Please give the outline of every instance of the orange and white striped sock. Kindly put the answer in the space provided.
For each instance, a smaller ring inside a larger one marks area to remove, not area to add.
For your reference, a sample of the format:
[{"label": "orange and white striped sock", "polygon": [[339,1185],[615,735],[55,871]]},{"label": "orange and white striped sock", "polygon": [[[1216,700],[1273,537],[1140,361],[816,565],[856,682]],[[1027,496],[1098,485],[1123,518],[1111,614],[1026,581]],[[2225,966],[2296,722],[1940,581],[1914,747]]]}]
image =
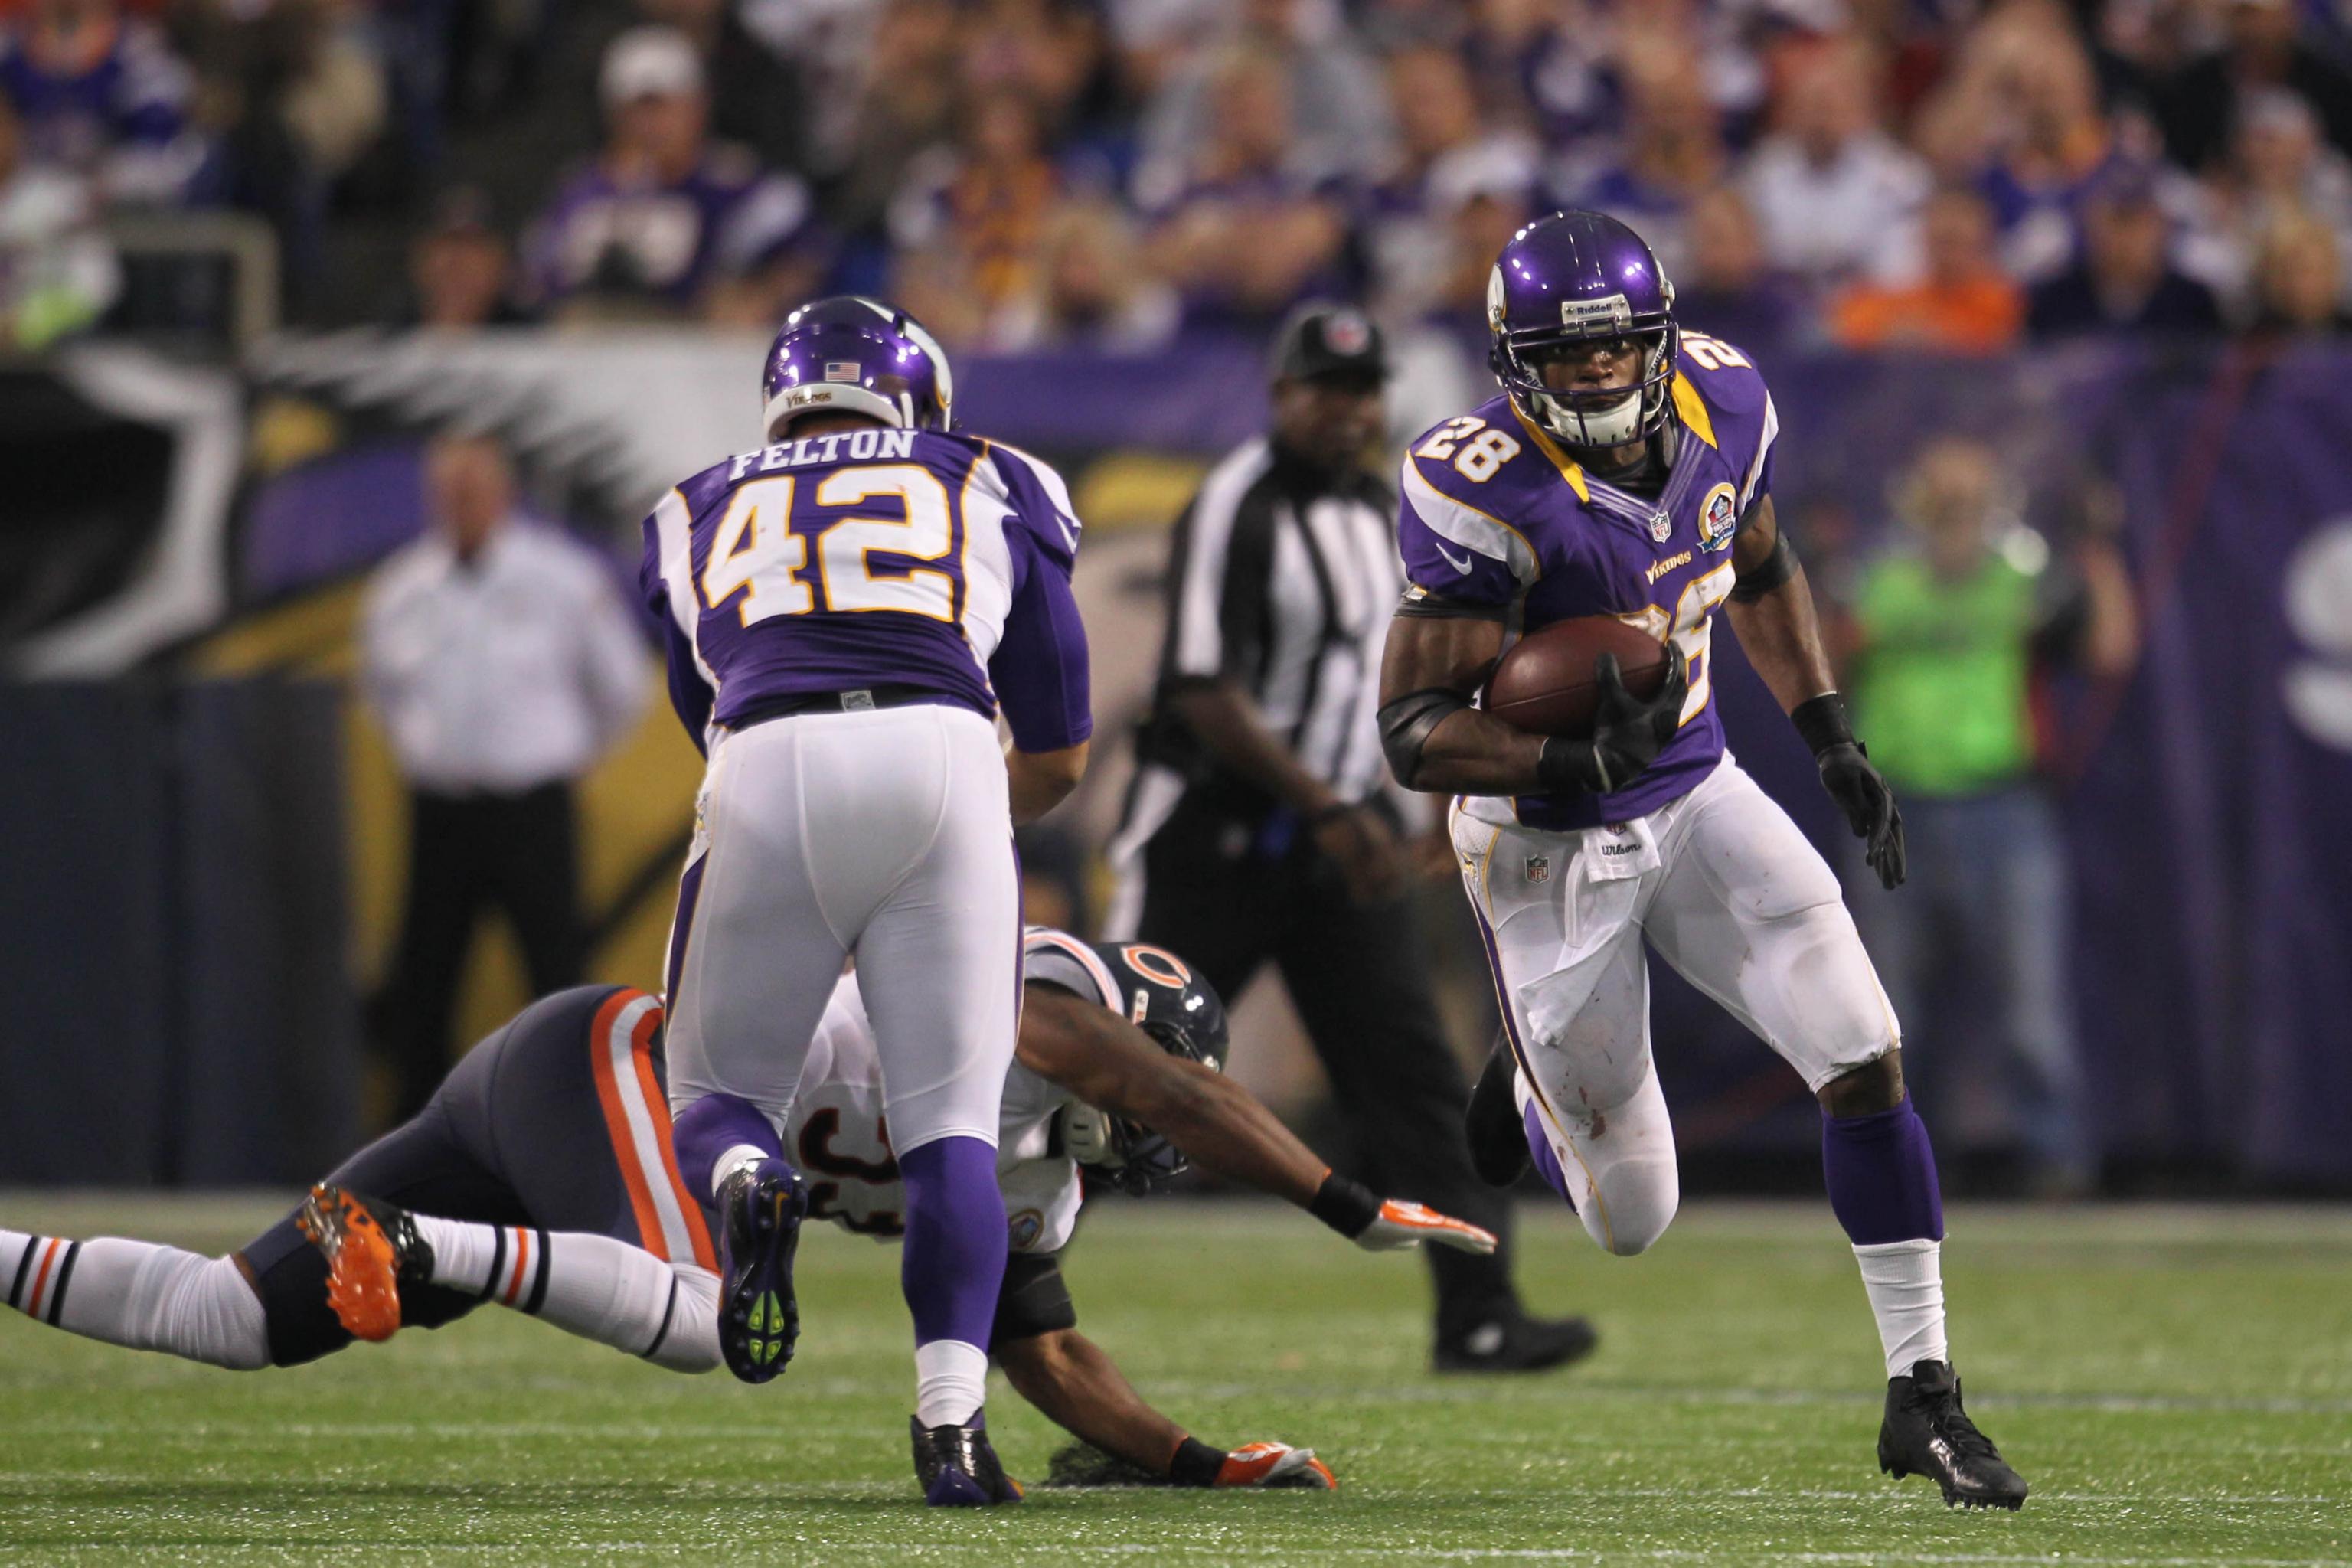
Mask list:
[{"label": "orange and white striped sock", "polygon": [[267,1320],[260,1300],[230,1258],[208,1258],[157,1244],[108,1237],[80,1241],[0,1230],[0,1300],[35,1320],[88,1338],[129,1348],[156,1351],[235,1370],[255,1370],[268,1363]]},{"label": "orange and white striped sock", "polygon": [[78,1265],[80,1244],[62,1238],[0,1230],[0,1289],[5,1289],[5,1304],[37,1321],[56,1324],[73,1269]]},{"label": "orange and white striped sock", "polygon": [[693,1266],[676,1267],[643,1248],[604,1236],[476,1224],[418,1215],[411,1216],[434,1252],[433,1282],[529,1313],[566,1331],[679,1371],[700,1372],[717,1365],[717,1279],[709,1270]]}]

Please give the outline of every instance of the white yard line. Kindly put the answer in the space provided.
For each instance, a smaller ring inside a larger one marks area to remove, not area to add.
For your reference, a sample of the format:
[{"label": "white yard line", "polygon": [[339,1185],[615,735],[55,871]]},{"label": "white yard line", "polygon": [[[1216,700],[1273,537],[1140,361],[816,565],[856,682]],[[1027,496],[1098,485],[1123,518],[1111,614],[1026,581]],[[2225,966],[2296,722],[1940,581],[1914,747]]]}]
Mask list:
[{"label": "white yard line", "polygon": [[[1879,1552],[1747,1552],[1707,1549],[1332,1547],[1142,1542],[1044,1542],[1029,1545],[925,1544],[897,1541],[863,1544],[829,1540],[805,1549],[811,1560],[837,1563],[868,1552],[884,1553],[894,1563],[935,1555],[977,1565],[1034,1558],[1056,1563],[1086,1558],[1234,1561],[1488,1562],[1592,1563],[1749,1562],[1826,1565],[1891,1563],[1920,1564],[2039,1565],[2042,1568],[2352,1568],[2343,1559],[2110,1554],[1935,1552],[1907,1546]],[[708,1557],[709,1543],[673,1542],[545,1543],[438,1542],[413,1544],[373,1541],[346,1545],[306,1542],[298,1548],[249,1548],[192,1542],[110,1542],[56,1549],[127,1556],[206,1554],[264,1555],[308,1563],[343,1560],[379,1562],[391,1558],[495,1557],[509,1561],[544,1561],[628,1555]],[[752,1560],[778,1560],[759,1547],[744,1547]],[[0,1563],[12,1554],[0,1549]]]}]

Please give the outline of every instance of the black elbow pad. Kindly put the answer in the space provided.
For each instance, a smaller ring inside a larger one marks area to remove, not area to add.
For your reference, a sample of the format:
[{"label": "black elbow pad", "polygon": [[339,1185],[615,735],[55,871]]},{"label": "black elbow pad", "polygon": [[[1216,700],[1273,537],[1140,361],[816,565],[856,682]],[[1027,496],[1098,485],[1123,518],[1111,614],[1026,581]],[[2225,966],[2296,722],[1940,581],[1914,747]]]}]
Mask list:
[{"label": "black elbow pad", "polygon": [[1786,531],[1777,534],[1771,552],[1750,572],[1738,577],[1729,596],[1735,603],[1753,603],[1787,582],[1795,574],[1800,562]]},{"label": "black elbow pad", "polygon": [[1429,688],[1406,694],[1383,706],[1377,713],[1382,748],[1393,775],[1403,787],[1415,788],[1423,751],[1431,733],[1450,715],[1471,705],[1454,690],[1444,688]]}]

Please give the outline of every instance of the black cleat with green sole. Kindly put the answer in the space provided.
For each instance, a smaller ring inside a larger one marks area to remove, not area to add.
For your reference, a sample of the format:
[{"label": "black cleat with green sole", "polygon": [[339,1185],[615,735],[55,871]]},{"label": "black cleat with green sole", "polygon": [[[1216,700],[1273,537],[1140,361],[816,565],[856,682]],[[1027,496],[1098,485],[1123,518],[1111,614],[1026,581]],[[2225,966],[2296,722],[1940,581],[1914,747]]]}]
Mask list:
[{"label": "black cleat with green sole", "polygon": [[772,1380],[790,1363],[800,1330],[792,1270],[806,1201],[802,1182],[791,1166],[780,1159],[769,1159],[736,1171],[720,1186],[717,1205],[720,1225],[722,1289],[719,1339],[724,1361],[738,1379],[755,1385]]}]

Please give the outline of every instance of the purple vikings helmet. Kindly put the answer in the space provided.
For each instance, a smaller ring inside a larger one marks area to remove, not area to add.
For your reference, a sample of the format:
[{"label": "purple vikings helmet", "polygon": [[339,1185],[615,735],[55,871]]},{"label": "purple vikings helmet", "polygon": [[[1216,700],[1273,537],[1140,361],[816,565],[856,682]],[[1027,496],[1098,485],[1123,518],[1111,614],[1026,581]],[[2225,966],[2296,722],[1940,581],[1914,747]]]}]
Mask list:
[{"label": "purple vikings helmet", "polygon": [[818,411],[851,412],[874,416],[895,427],[944,431],[950,426],[952,391],[949,363],[938,342],[910,317],[884,303],[856,296],[837,296],[803,305],[789,314],[767,354],[762,381],[764,426],[769,440],[779,439],[795,417]]},{"label": "purple vikings helmet", "polygon": [[[1663,426],[1670,414],[1677,339],[1673,289],[1650,247],[1628,226],[1598,212],[1574,210],[1545,216],[1523,227],[1506,244],[1489,278],[1487,302],[1491,367],[1497,380],[1522,410],[1565,443],[1586,447],[1607,447],[1646,437]],[[1565,345],[1618,337],[1633,337],[1643,348],[1637,382],[1629,388],[1561,390],[1545,384],[1541,366],[1549,353]]]}]

